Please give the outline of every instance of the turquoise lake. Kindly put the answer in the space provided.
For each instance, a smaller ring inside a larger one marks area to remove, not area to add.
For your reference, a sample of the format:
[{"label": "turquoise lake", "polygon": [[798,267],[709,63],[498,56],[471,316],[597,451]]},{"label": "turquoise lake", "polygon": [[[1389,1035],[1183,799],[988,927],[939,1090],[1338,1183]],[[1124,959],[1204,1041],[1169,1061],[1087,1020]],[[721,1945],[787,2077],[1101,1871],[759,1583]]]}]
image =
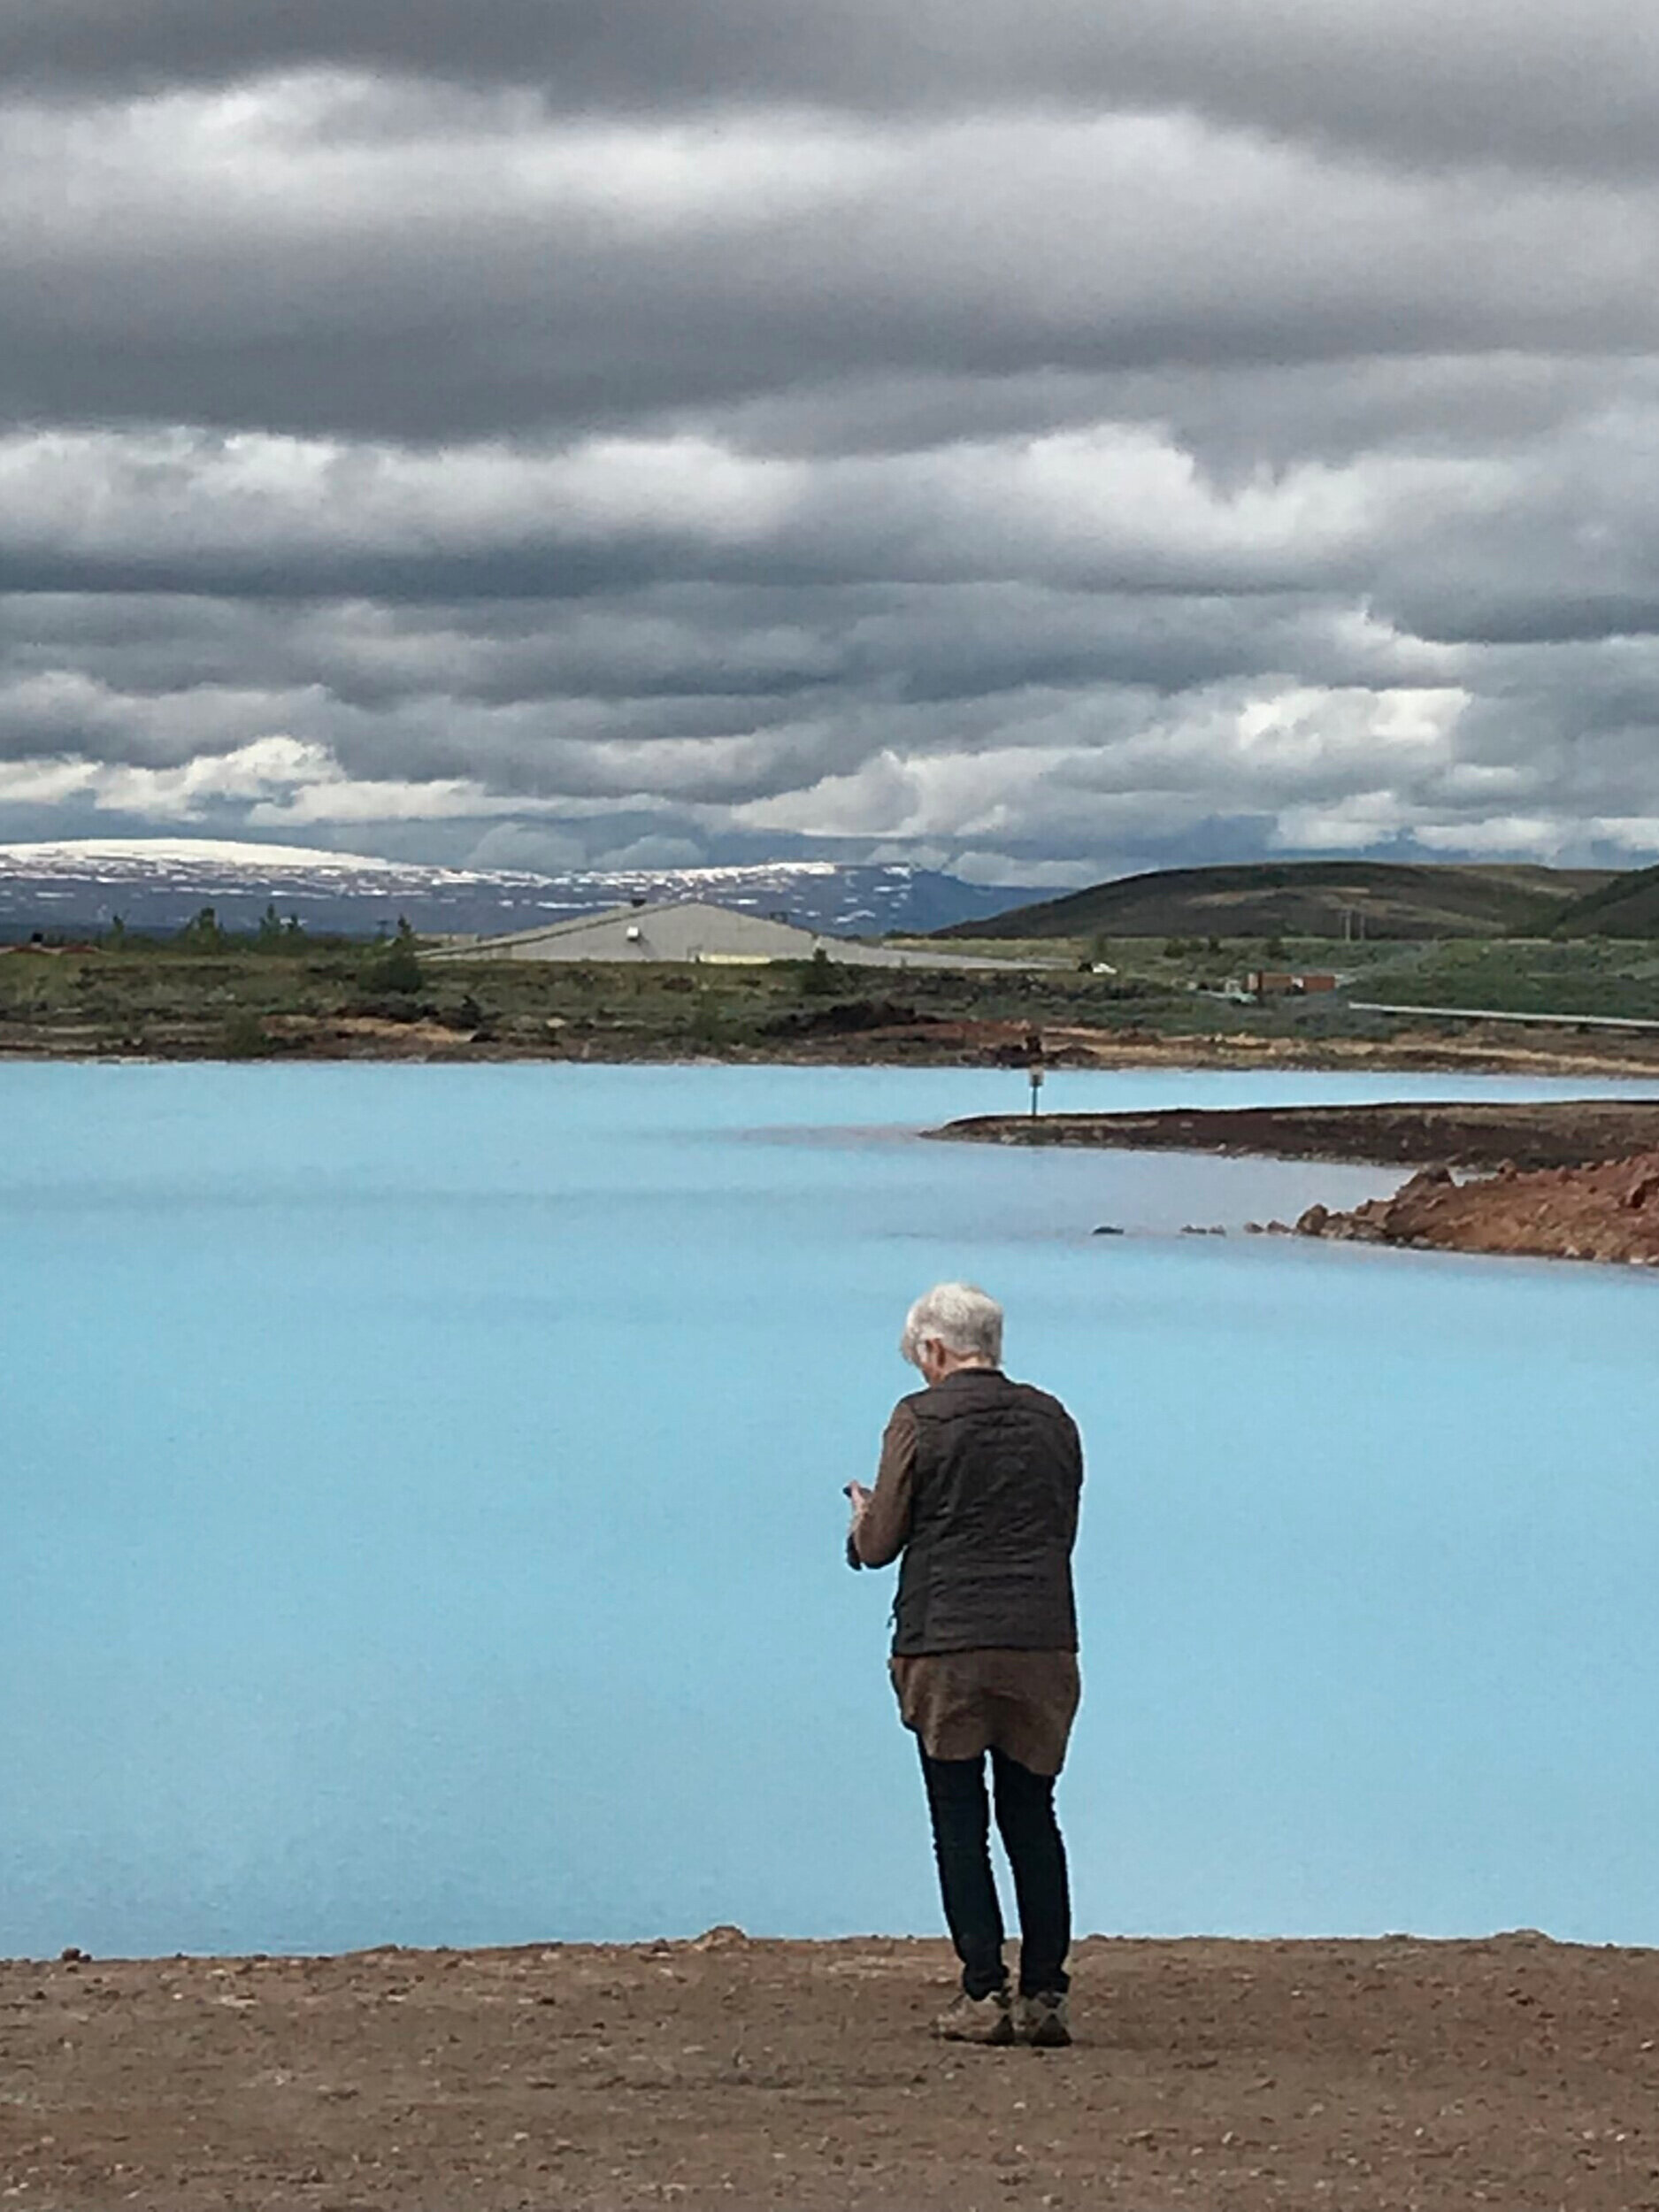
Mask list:
[{"label": "turquoise lake", "polygon": [[[1019,1073],[766,1069],[18,1066],[0,1068],[4,1539],[0,1573],[0,1954],[290,1950],[683,1935],[728,1920],[759,1933],[939,1930],[920,1782],[884,1673],[890,1578],[845,1570],[843,1483],[869,1476],[889,1404],[916,1380],[895,1349],[906,1304],[934,1279],[967,1276],[1006,1302],[1009,1371],[1060,1393],[1083,1426],[1089,1466],[1078,1566],[1086,1698],[1061,1794],[1080,1929],[1133,1933],[1476,1933],[1523,1925],[1582,1940],[1659,1944],[1659,1281],[1641,1273],[1176,1233],[1394,1187],[1389,1171],[926,1144],[914,1132],[954,1114],[1019,1107]],[[1417,1095],[1545,1095],[1565,1086],[1159,1073],[1053,1076],[1051,1108]]]}]

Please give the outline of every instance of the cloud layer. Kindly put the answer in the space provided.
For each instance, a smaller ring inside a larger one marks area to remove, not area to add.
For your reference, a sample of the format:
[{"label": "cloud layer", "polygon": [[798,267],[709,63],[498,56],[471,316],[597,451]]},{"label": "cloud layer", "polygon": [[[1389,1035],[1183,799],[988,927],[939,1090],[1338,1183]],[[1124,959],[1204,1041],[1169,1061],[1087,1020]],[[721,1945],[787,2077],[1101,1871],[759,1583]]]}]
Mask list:
[{"label": "cloud layer", "polygon": [[802,849],[915,856],[1003,881],[1084,879],[1148,861],[1285,850],[1411,850],[1583,859],[1659,851],[1659,51],[1613,6],[1432,9],[1417,0],[1127,0],[1121,7],[687,0],[677,7],[357,0],[225,9],[214,0],[0,0],[0,838],[200,826],[438,857],[596,862],[657,838],[687,858]]}]

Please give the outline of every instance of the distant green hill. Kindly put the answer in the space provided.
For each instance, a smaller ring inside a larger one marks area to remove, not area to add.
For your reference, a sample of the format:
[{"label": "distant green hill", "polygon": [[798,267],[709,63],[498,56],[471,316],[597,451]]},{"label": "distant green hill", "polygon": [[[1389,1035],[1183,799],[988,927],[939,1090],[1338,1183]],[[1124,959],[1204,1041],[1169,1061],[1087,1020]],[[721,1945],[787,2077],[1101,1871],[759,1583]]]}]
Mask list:
[{"label": "distant green hill", "polygon": [[[1563,916],[1634,879],[1609,871],[1564,871],[1529,865],[1310,861],[1250,864],[1154,872],[1116,880],[941,931],[941,936],[1018,938],[1113,936],[1341,937],[1350,929],[1375,940],[1551,933]],[[1659,871],[1651,895],[1659,906]]]},{"label": "distant green hill", "polygon": [[1634,938],[1659,938],[1659,865],[1619,874],[1605,884],[1572,902],[1556,916],[1553,927],[1558,935],[1601,935]]}]

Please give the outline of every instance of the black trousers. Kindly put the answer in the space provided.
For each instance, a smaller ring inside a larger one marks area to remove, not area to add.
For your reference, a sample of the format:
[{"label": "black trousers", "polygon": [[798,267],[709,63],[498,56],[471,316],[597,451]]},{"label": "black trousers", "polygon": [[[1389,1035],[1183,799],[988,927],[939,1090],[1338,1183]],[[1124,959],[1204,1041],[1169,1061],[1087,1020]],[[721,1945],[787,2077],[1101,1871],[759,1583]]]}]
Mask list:
[{"label": "black trousers", "polygon": [[[922,1763],[946,1919],[963,1967],[963,1988],[976,2000],[1007,1984],[1002,1953],[1004,1930],[991,1862],[984,1759],[937,1761],[922,1753]],[[1037,1775],[998,1750],[990,1751],[996,1823],[1012,1869],[1021,1933],[1019,1988],[1022,1994],[1066,1991],[1070,1984],[1064,1964],[1070,1943],[1070,1901],[1066,1857],[1053,1805],[1055,1778]]]}]

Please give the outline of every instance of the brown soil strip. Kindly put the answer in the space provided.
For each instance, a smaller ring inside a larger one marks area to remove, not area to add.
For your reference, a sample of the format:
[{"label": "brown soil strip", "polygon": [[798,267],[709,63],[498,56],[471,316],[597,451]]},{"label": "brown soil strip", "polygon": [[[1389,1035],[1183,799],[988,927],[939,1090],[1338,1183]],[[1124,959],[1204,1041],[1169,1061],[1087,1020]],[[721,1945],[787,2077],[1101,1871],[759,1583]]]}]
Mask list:
[{"label": "brown soil strip", "polygon": [[1579,1165],[1659,1148],[1659,1102],[1587,1100],[1525,1104],[1414,1102],[1356,1106],[1162,1110],[1155,1112],[981,1116],[956,1120],[929,1133],[938,1137],[1002,1143],[1180,1151],[1367,1164],[1495,1168],[1505,1162],[1521,1169]]},{"label": "brown soil strip", "polygon": [[[740,1064],[1001,1067],[1024,1069],[1030,1026],[1026,1022],[934,1017],[841,1031],[793,1029],[760,1041],[706,1043],[650,1027],[550,1019],[510,1032],[348,1016],[273,1013],[265,1019],[272,1059],[326,1062],[385,1060],[396,1062],[671,1064],[716,1060]],[[1425,1030],[1384,1040],[1320,1040],[1248,1033],[1168,1034],[1149,1029],[1043,1025],[1045,1064],[1054,1068],[1284,1069],[1306,1071],[1508,1073],[1544,1078],[1659,1077],[1659,1039],[1573,1039],[1546,1044],[1497,1025],[1456,1036]],[[156,1015],[99,1022],[50,1018],[0,1019],[0,1060],[212,1060],[224,1057],[223,1020]]]},{"label": "brown soil strip", "polygon": [[438,2207],[630,2212],[645,2206],[805,2212],[969,2212],[1004,2207],[1255,2212],[1317,2205],[1376,2212],[1466,2212],[1471,2206],[1630,2212],[1659,2206],[1659,1952],[1561,1947],[1528,1932],[1467,1943],[1087,1940],[1077,1955],[1077,2047],[1055,2054],[941,2047],[925,2031],[950,1984],[944,1946],[905,1941],[751,1944],[733,1930],[689,1944],[441,1953],[389,1950],[329,1959],[0,1964],[0,2195],[38,2212],[435,2212]]}]

